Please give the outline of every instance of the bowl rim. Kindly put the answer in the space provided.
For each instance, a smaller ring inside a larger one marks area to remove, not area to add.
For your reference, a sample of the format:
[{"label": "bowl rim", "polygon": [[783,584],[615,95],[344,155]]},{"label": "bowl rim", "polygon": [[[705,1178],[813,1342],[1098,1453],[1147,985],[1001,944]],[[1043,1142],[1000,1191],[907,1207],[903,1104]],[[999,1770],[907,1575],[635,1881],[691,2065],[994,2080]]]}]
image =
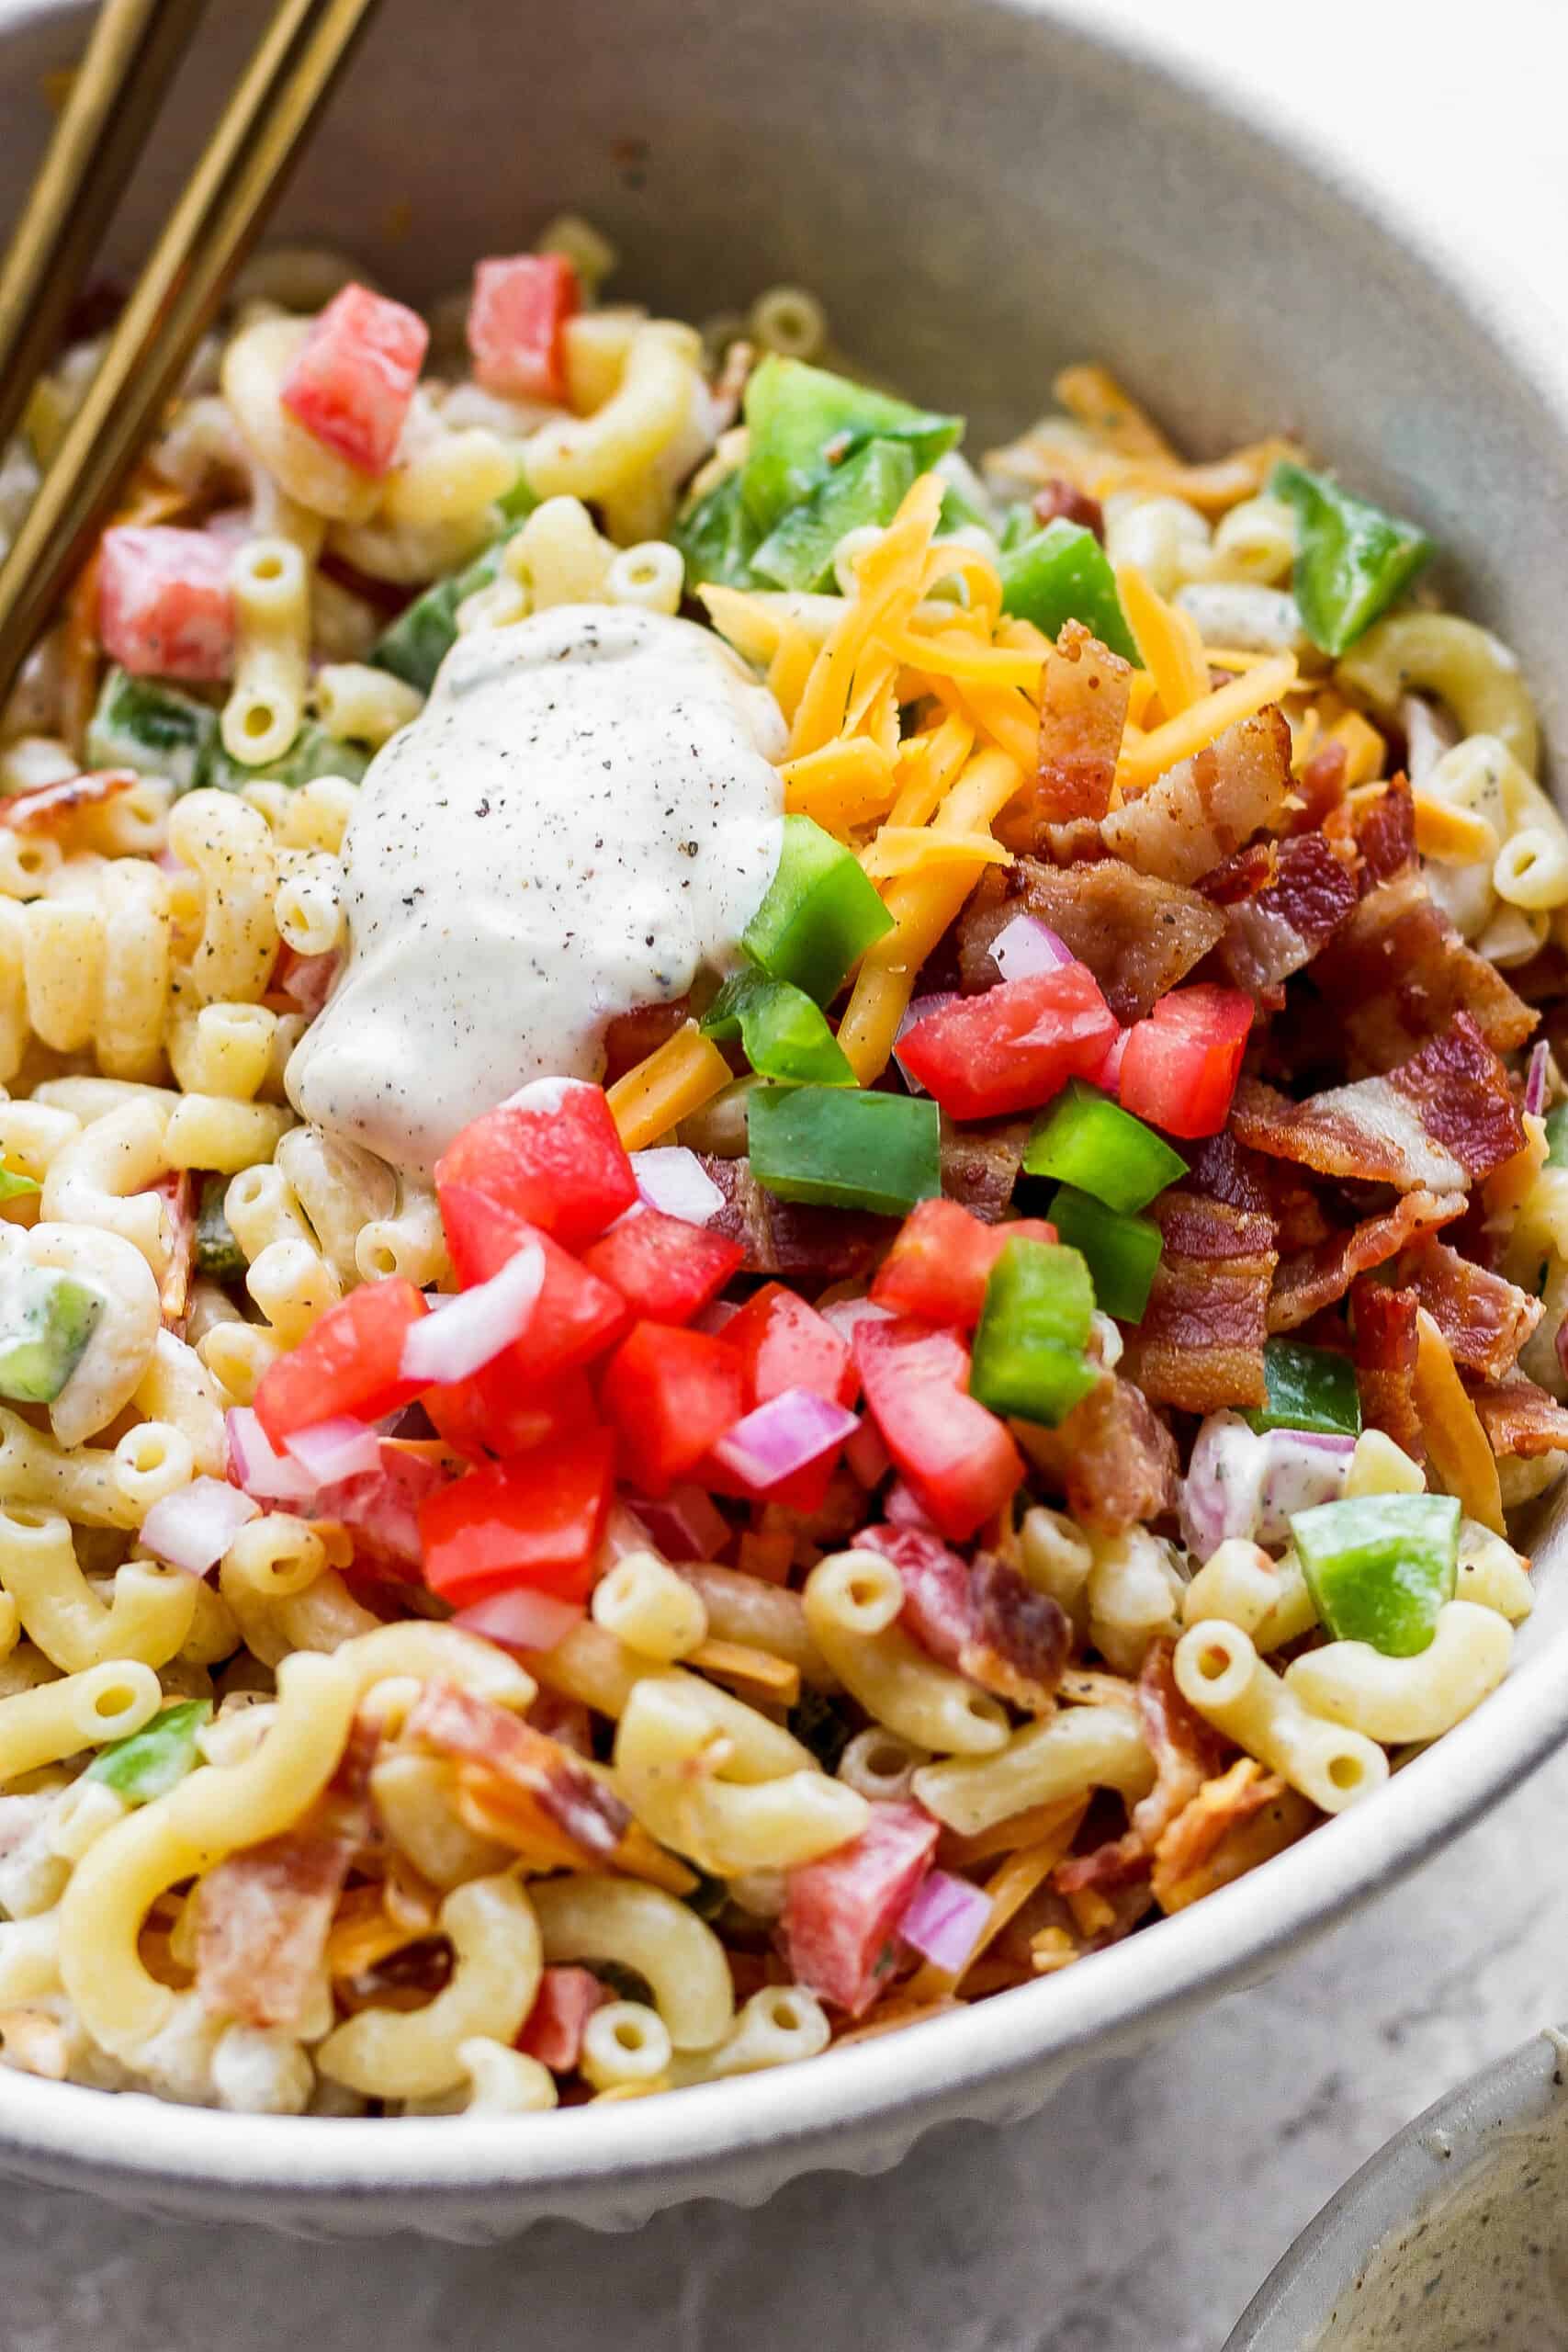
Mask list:
[{"label": "bowl rim", "polygon": [[[1568,1681],[1556,1653],[1568,1648],[1568,1630],[1519,1666],[1475,1713],[1396,1774],[1374,1802],[1324,1824],[1276,1861],[1058,1976],[828,2054],[823,2060],[598,2109],[590,2106],[533,2117],[389,2119],[258,2116],[178,2106],[136,2092],[110,2094],[0,2069],[0,2165],[127,2197],[161,2188],[188,2191],[210,2211],[268,2192],[364,2203],[398,2190],[456,2205],[484,2191],[536,2211],[570,2211],[574,2192],[665,2203],[674,2177],[681,2196],[742,2194],[726,2167],[765,2147],[777,2177],[792,2150],[807,2164],[853,2165],[857,2153],[1010,2101],[984,2095],[1009,2081],[1049,2086],[1081,2057],[1131,2048],[1199,2005],[1257,1980],[1290,1948],[1335,1925],[1355,1904],[1393,1883],[1475,1819],[1568,1737]],[[987,7],[1077,52],[1081,66],[1133,74],[1142,100],[1185,113],[1249,151],[1259,174],[1287,176],[1295,200],[1343,245],[1397,252],[1407,266],[1401,299],[1461,313],[1486,336],[1499,399],[1532,410],[1539,433],[1561,446],[1559,494],[1568,500],[1568,360],[1522,301],[1428,231],[1392,186],[1359,177],[1346,153],[1292,117],[1280,99],[1241,85],[1223,65],[1164,54],[1156,26],[1094,25],[1072,0],[985,0]],[[0,28],[0,66],[8,38],[67,14],[68,0],[14,0]]]}]

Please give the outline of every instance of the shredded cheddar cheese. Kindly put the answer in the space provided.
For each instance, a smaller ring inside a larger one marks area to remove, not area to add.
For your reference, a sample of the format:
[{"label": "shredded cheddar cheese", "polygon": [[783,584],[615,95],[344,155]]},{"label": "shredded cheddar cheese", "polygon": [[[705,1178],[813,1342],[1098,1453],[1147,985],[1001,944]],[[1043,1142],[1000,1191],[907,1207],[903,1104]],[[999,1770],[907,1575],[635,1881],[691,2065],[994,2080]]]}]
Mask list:
[{"label": "shredded cheddar cheese", "polygon": [[1460,1498],[1465,1514],[1501,1535],[1506,1532],[1497,1465],[1474,1406],[1464,1388],[1447,1342],[1428,1311],[1417,1310],[1417,1353],[1414,1379],[1415,1400],[1430,1458],[1444,1490]]},{"label": "shredded cheddar cheese", "polygon": [[606,1098],[623,1144],[628,1151],[649,1148],[731,1082],[732,1072],[716,1045],[702,1035],[695,1022],[689,1021],[674,1035],[608,1089]]},{"label": "shredded cheddar cheese", "polygon": [[1157,595],[1138,566],[1124,563],[1116,570],[1117,590],[1144,664],[1155,684],[1166,718],[1174,718],[1201,702],[1212,690],[1201,637],[1190,616]]},{"label": "shredded cheddar cheese", "polygon": [[1117,769],[1117,781],[1123,791],[1140,791],[1176,764],[1205,748],[1229,726],[1280,699],[1295,682],[1297,665],[1293,655],[1276,655],[1208,695],[1183,713],[1136,737],[1129,727]]}]

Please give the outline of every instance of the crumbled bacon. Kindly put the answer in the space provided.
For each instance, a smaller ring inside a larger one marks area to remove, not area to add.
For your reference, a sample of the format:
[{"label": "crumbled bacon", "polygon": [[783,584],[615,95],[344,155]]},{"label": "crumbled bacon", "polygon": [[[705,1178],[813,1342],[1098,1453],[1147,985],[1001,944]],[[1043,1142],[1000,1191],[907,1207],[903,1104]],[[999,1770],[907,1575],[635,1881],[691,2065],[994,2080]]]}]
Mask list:
[{"label": "crumbled bacon", "polygon": [[1298,1104],[1263,1083],[1243,1077],[1233,1105],[1233,1131],[1250,1148],[1335,1177],[1392,1183],[1401,1190],[1439,1193],[1461,1189],[1501,1165],[1523,1147],[1524,1132],[1506,1072],[1471,1016],[1461,1011],[1446,1030],[1397,1069],[1319,1093]]},{"label": "crumbled bacon", "polygon": [[1350,805],[1350,832],[1360,863],[1362,892],[1403,874],[1412,867],[1416,854],[1414,799],[1408,781],[1403,775],[1387,783],[1358,792]]},{"label": "crumbled bacon", "polygon": [[1420,1304],[1431,1316],[1461,1370],[1495,1384],[1509,1370],[1542,1316],[1541,1304],[1499,1275],[1480,1267],[1444,1243],[1430,1239],[1404,1258],[1399,1271],[1400,1283],[1414,1289]]},{"label": "crumbled bacon", "polygon": [[1282,708],[1271,705],[1227,728],[1215,741],[1159,776],[1147,791],[1104,819],[1100,829],[1107,848],[1139,870],[1180,884],[1194,884],[1258,833],[1278,830],[1291,786],[1291,735]]},{"label": "crumbled bacon", "polygon": [[1161,1229],[1164,1247],[1143,1321],[1128,1340],[1125,1368],[1153,1401],[1196,1413],[1261,1406],[1267,1398],[1262,1349],[1268,1331],[1268,1306],[1278,1260],[1274,1222],[1266,1208],[1238,1208],[1180,1185],[1165,1193],[1149,1212]]},{"label": "crumbled bacon", "polygon": [[100,805],[131,789],[138,780],[135,772],[128,769],[97,771],[74,775],[0,798],[0,824],[15,831],[50,831],[89,807]]},{"label": "crumbled bacon", "polygon": [[1413,1290],[1386,1288],[1364,1277],[1355,1282],[1350,1294],[1357,1384],[1363,1424],[1384,1430],[1416,1463],[1425,1462],[1425,1444],[1414,1390],[1418,1341],[1417,1328],[1418,1299]]},{"label": "crumbled bacon", "polygon": [[1170,1914],[1245,1873],[1299,1838],[1317,1817],[1309,1803],[1248,1757],[1242,1757],[1221,1777],[1208,1781],[1165,1831],[1156,1851],[1152,1888],[1162,1909]]},{"label": "crumbled bacon", "polygon": [[1227,928],[1217,956],[1233,983],[1259,997],[1274,994],[1287,978],[1311,963],[1358,902],[1356,881],[1319,831],[1306,834],[1280,845],[1273,873],[1255,892],[1227,905]]},{"label": "crumbled bacon", "polygon": [[1049,925],[1092,972],[1111,1009],[1122,1023],[1140,1019],[1212,949],[1224,933],[1225,917],[1197,892],[1111,859],[1066,870],[1021,856],[1008,869],[990,868],[969,899],[958,928],[963,987],[972,993],[994,985],[1000,976],[990,952],[991,942],[1015,915],[1028,912]]},{"label": "crumbled bacon", "polygon": [[1530,1036],[1539,1018],[1498,969],[1467,944],[1431,899],[1420,871],[1410,869],[1375,886],[1352,910],[1312,964],[1312,984],[1342,1033],[1344,1049],[1352,1075],[1389,1071],[1462,1013],[1498,1054],[1515,1050]]},{"label": "crumbled bacon", "polygon": [[169,1256],[160,1289],[160,1307],[164,1327],[178,1336],[183,1336],[194,1262],[196,1229],[195,1182],[189,1170],[171,1171],[152,1188],[165,1204],[169,1233]]},{"label": "crumbled bacon", "polygon": [[1034,493],[1031,503],[1035,522],[1043,527],[1059,518],[1089,529],[1103,544],[1105,526],[1103,513],[1100,501],[1064,479],[1055,476]]},{"label": "crumbled bacon", "polygon": [[412,1744],[480,1768],[494,1786],[497,1808],[518,1815],[519,1843],[525,1831],[531,1854],[576,1868],[600,1866],[616,1857],[633,1820],[627,1806],[571,1752],[506,1710],[443,1680],[426,1682],[403,1727],[403,1736]]},{"label": "crumbled bacon", "polygon": [[1176,1507],[1179,1464],[1175,1440],[1142,1388],[1118,1374],[1107,1374],[1054,1430],[1032,1425],[1021,1433],[1029,1456],[1062,1490],[1071,1516],[1097,1532],[1115,1533],[1160,1517]]},{"label": "crumbled bacon", "polygon": [[1032,1122],[1029,1118],[959,1126],[943,1115],[941,1138],[941,1167],[943,1193],[986,1222],[998,1223],[1010,1204]]},{"label": "crumbled bacon", "polygon": [[321,1012],[338,972],[340,958],[336,950],[305,956],[285,945],[280,947],[272,976],[272,989],[285,997],[311,1021]]},{"label": "crumbled bacon", "polygon": [[602,1982],[588,1969],[574,1965],[549,1965],[544,1969],[535,2003],[517,2039],[516,2047],[557,2073],[569,2072],[578,2064],[583,2028],[591,2016],[611,1997]]},{"label": "crumbled bacon", "polygon": [[671,1002],[643,1005],[610,1020],[604,1029],[605,1070],[603,1082],[608,1087],[666,1043],[681,1029],[690,1013],[690,999],[684,996]]},{"label": "crumbled bacon", "polygon": [[730,1159],[699,1154],[704,1169],[725,1195],[725,1204],[712,1218],[711,1230],[739,1242],[746,1251],[745,1272],[808,1277],[824,1284],[863,1275],[891,1236],[895,1221],[857,1212],[787,1204],[767,1193],[753,1179],[747,1158]]},{"label": "crumbled bacon", "polygon": [[900,1620],[905,1631],[931,1656],[1029,1712],[1044,1713],[1052,1706],[1070,1645],[1071,1627],[1058,1602],[1031,1587],[1017,1571],[994,1555],[981,1553],[971,1566],[933,1534],[917,1527],[886,1525],[866,1529],[855,1537],[855,1545],[878,1552],[896,1565],[906,1594]]},{"label": "crumbled bacon", "polygon": [[1291,819],[1290,829],[1293,833],[1316,830],[1345,798],[1348,754],[1344,744],[1331,738],[1319,745],[1294,780],[1292,798],[1298,804]]},{"label": "crumbled bacon", "polygon": [[1042,829],[1047,825],[1103,818],[1110,808],[1129,699],[1133,665],[1111,652],[1080,623],[1068,620],[1043,662],[1037,770],[997,821],[996,832],[1009,848],[1033,853],[1040,845]]},{"label": "crumbled bacon", "polygon": [[1052,1871],[1052,1883],[1059,1894],[1068,1897],[1091,1893],[1101,1896],[1148,1881],[1151,1868],[1150,1855],[1142,1838],[1131,1831],[1103,1843],[1084,1854],[1069,1856]]},{"label": "crumbled bacon", "polygon": [[1496,1457],[1533,1459],[1549,1453],[1568,1449],[1568,1409],[1534,1383],[1519,1374],[1492,1385],[1466,1384],[1488,1442]]},{"label": "crumbled bacon", "polygon": [[903,1801],[873,1803],[868,1826],[851,1843],[787,1873],[784,1931],[794,1979],[852,2017],[862,2014],[874,2000],[896,1960],[892,1936],[897,1921],[929,1866],[940,1834],[938,1823],[918,1804]]},{"label": "crumbled bacon", "polygon": [[1435,1194],[1418,1190],[1403,1195],[1392,1207],[1350,1227],[1332,1232],[1317,1242],[1281,1258],[1269,1302],[1268,1325],[1271,1334],[1293,1330],[1346,1295],[1355,1279],[1391,1261],[1414,1240],[1464,1214],[1466,1195],[1461,1192]]},{"label": "crumbled bacon", "polygon": [[230,1856],[199,1880],[197,1894],[196,1990],[208,2011],[258,2028],[297,2026],[321,1975],[329,1929],[355,1849],[339,1828],[309,1823]]},{"label": "crumbled bacon", "polygon": [[1168,1826],[1199,1792],[1205,1781],[1220,1770],[1225,1744],[1181,1696],[1173,1671],[1174,1645],[1166,1638],[1151,1643],[1139,1673],[1137,1693],[1139,1717],[1157,1771],[1153,1790],[1132,1809],[1132,1826],[1147,1848],[1153,1850]]}]

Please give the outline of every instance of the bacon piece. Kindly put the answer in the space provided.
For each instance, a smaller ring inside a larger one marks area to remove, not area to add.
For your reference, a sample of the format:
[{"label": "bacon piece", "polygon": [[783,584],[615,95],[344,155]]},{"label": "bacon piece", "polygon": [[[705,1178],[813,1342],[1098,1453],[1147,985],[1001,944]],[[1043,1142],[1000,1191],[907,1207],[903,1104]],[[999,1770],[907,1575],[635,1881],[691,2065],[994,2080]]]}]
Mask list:
[{"label": "bacon piece", "polygon": [[1052,1884],[1064,1897],[1091,1893],[1103,1895],[1148,1881],[1151,1868],[1150,1853],[1137,1834],[1130,1831],[1083,1854],[1071,1856],[1052,1871]]},{"label": "bacon piece", "polygon": [[139,780],[134,771],[123,769],[89,772],[71,776],[0,799],[0,823],[15,831],[50,831],[88,807],[99,806],[132,788]]},{"label": "bacon piece", "polygon": [[1350,831],[1360,862],[1362,892],[1404,875],[1413,867],[1416,854],[1414,798],[1408,780],[1403,775],[1380,786],[1366,788],[1356,795],[1350,805]]},{"label": "bacon piece", "polygon": [[341,959],[336,949],[306,956],[284,945],[279,951],[272,979],[273,989],[289,999],[310,1020],[320,1013],[336,977]]},{"label": "bacon piece", "polygon": [[1159,1517],[1176,1507],[1179,1462],[1174,1438],[1140,1386],[1116,1374],[1108,1374],[1054,1430],[1037,1425],[1021,1426],[1020,1434],[1032,1461],[1055,1481],[1065,1496],[1070,1516],[1102,1534],[1119,1532]]},{"label": "bacon piece", "polygon": [[1194,884],[1258,832],[1278,830],[1291,786],[1291,735],[1283,711],[1276,703],[1231,725],[1210,745],[1158,777],[1146,792],[1104,818],[1100,830],[1107,848],[1140,871],[1180,884]]},{"label": "bacon piece", "polygon": [[1243,1077],[1233,1105],[1232,1128],[1245,1144],[1267,1155],[1294,1161],[1326,1176],[1391,1183],[1402,1191],[1447,1192],[1463,1188],[1505,1162],[1524,1146],[1524,1131],[1506,1072],[1471,1016],[1461,1011],[1445,1030],[1398,1069],[1318,1093],[1297,1104],[1262,1082]]},{"label": "bacon piece", "polygon": [[1089,529],[1103,544],[1105,527],[1103,511],[1100,501],[1062,478],[1052,478],[1032,497],[1032,510],[1036,522],[1042,528],[1057,519],[1064,519]]},{"label": "bacon piece", "polygon": [[1534,1009],[1523,1001],[1501,972],[1466,944],[1430,897],[1421,874],[1413,868],[1374,887],[1342,923],[1313,964],[1312,981],[1331,1014],[1342,1024],[1351,1074],[1390,1071],[1423,1043],[1441,1033],[1461,1012],[1471,1018],[1486,1042],[1499,1054],[1515,1050],[1529,1037],[1539,1020]]},{"label": "bacon piece", "polygon": [[1434,1230],[1464,1213],[1467,1196],[1461,1192],[1434,1194],[1419,1190],[1404,1195],[1393,1207],[1346,1230],[1336,1231],[1315,1244],[1281,1258],[1268,1309],[1270,1334],[1293,1330],[1346,1295],[1355,1279],[1389,1261],[1422,1234]]},{"label": "bacon piece", "polygon": [[1280,989],[1286,978],[1310,964],[1358,902],[1356,880],[1318,831],[1285,842],[1279,848],[1273,876],[1252,894],[1228,905],[1226,933],[1218,950],[1218,958],[1233,983],[1260,997]]},{"label": "bacon piece", "polygon": [[1314,1808],[1274,1774],[1265,1774],[1256,1760],[1243,1756],[1222,1777],[1208,1781],[1164,1833],[1156,1850],[1152,1884],[1156,1899],[1168,1914],[1182,1908],[1268,1860],[1301,1837],[1317,1817]]},{"label": "bacon piece", "polygon": [[643,1005],[613,1018],[605,1026],[604,1038],[606,1064],[603,1083],[608,1087],[671,1038],[690,1016],[690,998],[684,995],[670,1002]]},{"label": "bacon piece", "polygon": [[437,1679],[425,1683],[403,1726],[403,1736],[413,1745],[482,1769],[502,1805],[517,1814],[519,1833],[526,1828],[528,1850],[542,1867],[601,1868],[619,1854],[632,1824],[632,1814],[616,1794],[562,1746],[493,1702],[476,1698],[454,1684]]},{"label": "bacon piece", "polygon": [[542,1687],[527,1710],[527,1720],[533,1727],[579,1757],[592,1758],[592,1716],[586,1705],[581,1701]]},{"label": "bacon piece", "polygon": [[940,1662],[956,1668],[971,1630],[972,1615],[966,1563],[932,1531],[912,1524],[887,1524],[867,1527],[854,1536],[854,1548],[874,1551],[891,1561],[898,1571],[905,1596],[899,1622],[911,1638]]},{"label": "bacon piece", "polygon": [[938,1823],[913,1802],[874,1802],[867,1827],[850,1844],[787,1872],[784,1931],[793,1977],[852,2017],[862,2014],[875,1998],[894,1962],[893,1934],[897,1921],[930,1865],[940,1832]]},{"label": "bacon piece", "polygon": [[1111,652],[1083,624],[1069,619],[1043,662],[1037,771],[1002,813],[996,827],[998,836],[1013,850],[1033,852],[1040,846],[1042,829],[1052,824],[1102,819],[1110,808],[1129,700],[1132,664]]},{"label": "bacon piece", "polygon": [[298,2026],[319,1979],[332,1921],[356,1842],[339,1826],[302,1826],[230,1856],[199,1880],[197,1893],[196,1989],[207,2011],[259,2028]]},{"label": "bacon piece", "polygon": [[1155,1787],[1132,1809],[1132,1827],[1148,1850],[1153,1850],[1168,1826],[1201,1790],[1205,1781],[1220,1770],[1225,1743],[1186,1702],[1177,1685],[1173,1669],[1174,1643],[1162,1638],[1149,1645],[1136,1682],[1138,1711],[1147,1746],[1156,1762]]},{"label": "bacon piece", "polygon": [[1461,1370],[1495,1384],[1509,1370],[1542,1316],[1541,1303],[1499,1275],[1479,1266],[1446,1244],[1428,1239],[1420,1250],[1410,1251],[1399,1268],[1400,1283],[1411,1288],[1433,1319]]},{"label": "bacon piece", "polygon": [[1032,1122],[1029,1118],[959,1126],[943,1115],[940,1142],[942,1193],[987,1224],[999,1221],[1010,1204]]},{"label": "bacon piece", "polygon": [[177,1336],[183,1335],[195,1254],[196,1217],[194,1178],[188,1170],[167,1173],[152,1188],[166,1204],[170,1238],[170,1255],[159,1293],[162,1317],[164,1326]]},{"label": "bacon piece", "polygon": [[1000,976],[990,952],[991,942],[1017,913],[1032,914],[1055,930],[1073,954],[1087,965],[1120,1021],[1139,1020],[1209,952],[1224,933],[1225,917],[1199,894],[1157,876],[1142,874],[1115,859],[1063,869],[1021,856],[1010,869],[990,869],[972,895],[959,923],[960,966],[964,990],[975,993],[996,984]]},{"label": "bacon piece", "polygon": [[1348,753],[1344,744],[1330,738],[1320,745],[1293,781],[1292,797],[1299,805],[1291,820],[1290,831],[1295,834],[1318,829],[1345,798]]},{"label": "bacon piece", "polygon": [[855,1545],[878,1552],[897,1566],[906,1596],[899,1621],[911,1638],[934,1657],[1029,1712],[1044,1713],[1052,1707],[1070,1645],[1072,1628],[1056,1600],[1033,1589],[1017,1571],[993,1554],[981,1553],[971,1566],[936,1535],[910,1524],[868,1528],[854,1537]]},{"label": "bacon piece", "polygon": [[753,1179],[747,1158],[729,1159],[701,1153],[702,1166],[725,1196],[725,1205],[715,1214],[708,1229],[739,1242],[746,1252],[743,1272],[811,1278],[824,1284],[864,1274],[890,1238],[897,1221],[857,1212],[788,1204],[770,1196]]},{"label": "bacon piece", "polygon": [[1195,1412],[1262,1406],[1267,1396],[1263,1358],[1269,1295],[1278,1261],[1274,1221],[1267,1210],[1238,1208],[1180,1185],[1165,1193],[1148,1211],[1161,1229],[1164,1247],[1142,1324],[1128,1339],[1125,1369],[1152,1401]]},{"label": "bacon piece", "polygon": [[379,1468],[362,1472],[321,1488],[310,1506],[311,1516],[340,1521],[354,1534],[357,1553],[383,1566],[423,1568],[423,1552],[419,1532],[418,1510],[422,1501],[448,1482],[448,1471],[429,1454],[392,1441],[382,1441]]},{"label": "bacon piece", "polygon": [[1568,1448],[1568,1409],[1524,1375],[1516,1375],[1492,1386],[1466,1384],[1488,1442],[1496,1457],[1534,1459],[1546,1453]]},{"label": "bacon piece", "polygon": [[544,1968],[536,1998],[514,2046],[557,2073],[570,2072],[579,2062],[583,2028],[590,2017],[611,1997],[604,1984],[587,1969],[573,1965],[550,1965]]},{"label": "bacon piece", "polygon": [[1413,1290],[1386,1288],[1362,1277],[1354,1283],[1350,1295],[1358,1391],[1364,1425],[1383,1430],[1416,1463],[1424,1463],[1426,1449],[1414,1392],[1418,1343],[1417,1327],[1418,1299]]}]

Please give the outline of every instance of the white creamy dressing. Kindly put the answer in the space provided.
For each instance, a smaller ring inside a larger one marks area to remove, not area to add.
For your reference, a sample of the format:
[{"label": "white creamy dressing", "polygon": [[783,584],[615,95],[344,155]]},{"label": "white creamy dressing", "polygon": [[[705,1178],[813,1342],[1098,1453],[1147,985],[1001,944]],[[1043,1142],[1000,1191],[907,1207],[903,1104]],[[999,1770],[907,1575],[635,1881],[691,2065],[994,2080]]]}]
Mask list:
[{"label": "white creamy dressing", "polygon": [[342,846],[349,949],[332,996],[289,1060],[286,1087],[301,1116],[368,1148],[406,1172],[425,1173],[461,1126],[536,1076],[599,1076],[605,1023],[615,1015],[684,994],[702,965],[726,969],[776,869],[782,838],[784,722],[775,701],[718,639],[693,623],[632,608],[575,605],[460,639],[443,665],[424,710],[376,755]]}]

